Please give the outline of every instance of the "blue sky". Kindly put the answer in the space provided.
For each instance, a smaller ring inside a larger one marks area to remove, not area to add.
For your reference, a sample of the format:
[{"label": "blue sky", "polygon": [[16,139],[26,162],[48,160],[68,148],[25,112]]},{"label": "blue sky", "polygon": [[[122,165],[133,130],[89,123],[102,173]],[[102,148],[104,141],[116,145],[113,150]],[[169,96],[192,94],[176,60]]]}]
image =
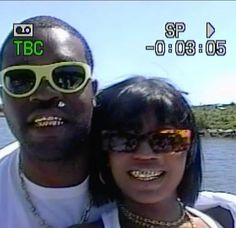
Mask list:
[{"label": "blue sky", "polygon": [[[85,36],[93,51],[95,62],[95,67],[94,76],[99,82],[100,88],[119,81],[127,77],[131,74],[142,74],[150,76],[158,76],[168,78],[179,88],[185,91],[189,92],[188,99],[192,105],[216,103],[225,103],[236,102],[236,38],[235,27],[236,15],[235,11],[236,7],[236,2],[228,1],[211,1],[207,2],[201,1],[149,1],[151,2],[134,1],[130,2],[124,1],[109,2],[95,1],[49,1],[31,1],[12,1],[8,2],[0,1],[0,46],[11,29],[13,23],[17,23],[27,18],[38,15],[49,15],[54,16],[66,21],[77,29]],[[205,32],[206,22],[210,22],[215,28],[215,34],[210,38],[213,40],[226,40],[226,46],[227,52],[225,56],[208,56],[204,53],[200,53],[196,52],[195,56],[177,56],[173,53],[171,54],[167,53],[163,56],[156,56],[154,51],[149,51],[145,50],[145,45],[152,45],[158,40],[164,40],[166,44],[174,44],[178,39],[171,39],[165,38],[165,24],[168,22],[183,22],[187,25],[185,32],[181,34],[179,39],[186,40],[195,40],[196,43],[205,45],[207,40]]]}]

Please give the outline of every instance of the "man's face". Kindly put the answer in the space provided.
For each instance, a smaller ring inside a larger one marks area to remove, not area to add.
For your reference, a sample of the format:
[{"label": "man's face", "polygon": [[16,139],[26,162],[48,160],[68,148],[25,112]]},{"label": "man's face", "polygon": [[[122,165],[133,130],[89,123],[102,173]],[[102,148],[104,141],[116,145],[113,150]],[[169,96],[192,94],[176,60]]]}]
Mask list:
[{"label": "man's face", "polygon": [[[3,91],[3,100],[5,116],[14,135],[19,140],[23,147],[28,148],[29,153],[43,160],[50,160],[65,159],[66,156],[69,156],[69,151],[76,150],[87,137],[89,133],[92,113],[92,100],[94,95],[91,81],[89,81],[85,88],[75,93],[69,94],[64,94],[52,88],[48,81],[42,80],[37,90],[30,96],[22,98],[14,98]],[[44,55],[28,57],[24,56],[16,56],[16,48],[13,44],[13,40],[9,41],[4,50],[3,69],[10,66],[21,65],[45,65],[59,62],[72,61],[77,61],[87,63],[85,56],[85,51],[80,39],[72,35],[68,32],[60,28],[47,28],[43,29],[35,29],[34,39],[44,40]],[[60,101],[66,104],[64,107],[57,107]],[[34,123],[38,121],[42,122],[38,125]]]}]

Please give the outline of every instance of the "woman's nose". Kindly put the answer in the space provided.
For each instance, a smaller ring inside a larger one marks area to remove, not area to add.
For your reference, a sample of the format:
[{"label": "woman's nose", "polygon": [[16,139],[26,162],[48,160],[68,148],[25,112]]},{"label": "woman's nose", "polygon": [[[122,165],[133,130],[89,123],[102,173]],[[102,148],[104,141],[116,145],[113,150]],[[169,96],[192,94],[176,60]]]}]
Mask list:
[{"label": "woman's nose", "polygon": [[146,140],[142,141],[141,141],[136,149],[133,154],[133,157],[136,159],[149,159],[156,158],[157,156],[157,154],[155,154],[150,145],[148,141]]}]

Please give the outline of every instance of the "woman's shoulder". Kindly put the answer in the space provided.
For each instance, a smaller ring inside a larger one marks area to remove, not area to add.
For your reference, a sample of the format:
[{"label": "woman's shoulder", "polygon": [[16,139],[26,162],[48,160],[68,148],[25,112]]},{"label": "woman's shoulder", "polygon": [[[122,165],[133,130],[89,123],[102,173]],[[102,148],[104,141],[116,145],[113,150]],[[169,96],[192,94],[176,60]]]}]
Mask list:
[{"label": "woman's shoulder", "polygon": [[220,206],[226,208],[230,210],[236,215],[236,195],[224,192],[215,192],[207,191],[204,191],[200,192],[197,200],[194,207],[200,210],[203,210],[211,208],[216,206]]},{"label": "woman's shoulder", "polygon": [[205,213],[210,216],[222,225],[224,226],[222,227],[233,228],[234,226],[234,220],[232,215],[230,211],[230,210],[224,208],[220,206],[218,206],[202,211]]},{"label": "woman's shoulder", "polygon": [[119,218],[118,213],[118,209],[119,208],[115,207],[113,209],[109,211],[102,214],[102,220],[104,224],[104,227],[107,228],[114,228],[112,227],[120,228]]},{"label": "woman's shoulder", "polygon": [[103,224],[100,220],[95,222],[83,224],[79,224],[68,227],[69,228],[104,228]]},{"label": "woman's shoulder", "polygon": [[203,222],[208,226],[212,228],[223,228],[217,221],[211,218],[211,217],[204,213],[194,208],[188,207],[186,207],[187,211],[192,215],[193,215],[194,221],[197,222],[201,222],[199,223]]},{"label": "woman's shoulder", "polygon": [[194,207],[200,210],[209,215],[216,220],[225,227],[230,228],[236,227],[236,224],[234,225],[236,222],[236,195],[224,192],[218,192],[204,191],[200,193],[196,203]]}]

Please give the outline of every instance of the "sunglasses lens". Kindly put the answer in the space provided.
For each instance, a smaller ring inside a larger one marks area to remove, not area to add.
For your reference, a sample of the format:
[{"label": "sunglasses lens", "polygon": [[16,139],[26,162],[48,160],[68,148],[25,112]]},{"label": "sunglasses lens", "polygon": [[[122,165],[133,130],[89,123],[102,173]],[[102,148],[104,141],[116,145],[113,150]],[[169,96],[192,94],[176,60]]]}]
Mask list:
[{"label": "sunglasses lens", "polygon": [[113,134],[109,136],[106,138],[105,136],[104,143],[104,149],[106,150],[110,150],[116,152],[127,152],[127,153],[131,152],[136,149],[137,143],[137,139],[133,137],[119,134]]},{"label": "sunglasses lens", "polygon": [[166,130],[150,133],[143,135],[137,135],[128,133],[110,132],[102,132],[103,138],[103,149],[107,151],[122,152],[130,153],[136,150],[140,142],[147,139],[154,153],[164,153],[179,152],[184,151],[189,149],[191,132],[190,130]]},{"label": "sunglasses lens", "polygon": [[181,136],[181,134],[171,133],[160,133],[152,136],[150,142],[151,140],[151,144],[153,151],[155,151],[156,153],[160,153],[179,152],[187,149],[189,144],[188,143],[188,139]]},{"label": "sunglasses lens", "polygon": [[34,72],[30,70],[24,69],[18,69],[16,70],[11,70],[5,73],[4,76],[4,84],[7,90],[12,93],[17,95],[21,95],[28,92],[33,89],[34,85],[35,85],[36,79]]},{"label": "sunglasses lens", "polygon": [[166,153],[166,152],[173,151],[173,150],[174,145],[173,144],[174,138],[166,134],[158,134],[160,135],[156,135],[152,137],[151,143],[153,151],[157,152]]},{"label": "sunglasses lens", "polygon": [[60,89],[68,90],[68,91],[77,89],[85,80],[86,78],[86,72],[83,66],[60,66],[62,67],[57,67],[57,68],[53,70],[52,75],[53,80],[57,87],[62,88]]}]

